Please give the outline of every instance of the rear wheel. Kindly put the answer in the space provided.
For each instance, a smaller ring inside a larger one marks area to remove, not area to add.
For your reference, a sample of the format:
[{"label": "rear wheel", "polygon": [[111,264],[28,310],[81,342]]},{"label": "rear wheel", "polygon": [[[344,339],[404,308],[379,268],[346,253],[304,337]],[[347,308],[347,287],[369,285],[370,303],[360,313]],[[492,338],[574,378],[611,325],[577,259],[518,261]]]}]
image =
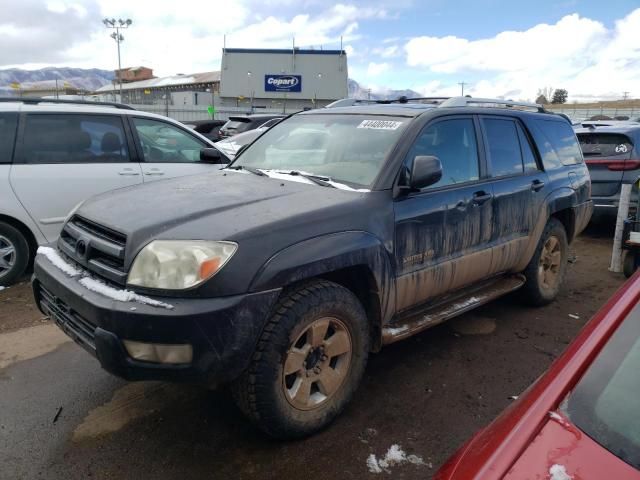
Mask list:
[{"label": "rear wheel", "polygon": [[346,288],[328,281],[317,281],[302,286],[284,295],[264,330],[248,370],[233,386],[234,397],[241,410],[264,432],[278,438],[297,438],[309,435],[328,425],[344,408],[357,388],[365,368],[369,347],[367,320],[363,309],[357,298]]},{"label": "rear wheel", "polygon": [[526,279],[525,285],[521,291],[525,300],[532,305],[546,305],[556,298],[565,277],[568,254],[568,244],[566,232],[561,222],[552,217],[546,225],[534,255],[524,272]]},{"label": "rear wheel", "polygon": [[10,225],[0,221],[0,286],[8,286],[17,280],[24,272],[29,262],[29,255],[30,255],[28,243],[20,231]]}]

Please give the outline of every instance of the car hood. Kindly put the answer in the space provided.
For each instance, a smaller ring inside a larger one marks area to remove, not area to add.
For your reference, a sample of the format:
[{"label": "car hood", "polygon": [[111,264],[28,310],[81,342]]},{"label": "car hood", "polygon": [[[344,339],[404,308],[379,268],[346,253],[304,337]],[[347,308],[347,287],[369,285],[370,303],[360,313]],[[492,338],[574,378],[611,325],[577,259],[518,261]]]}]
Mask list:
[{"label": "car hood", "polygon": [[[76,214],[127,236],[125,265],[130,265],[132,256],[153,239],[191,239],[241,241],[251,239],[262,242],[262,249],[278,249],[308,238],[326,233],[356,229],[369,229],[362,217],[368,217],[355,212],[369,207],[372,199],[379,198],[382,192],[360,192],[343,190],[230,170],[223,170],[209,174],[176,178],[117,190],[94,197],[83,203]],[[265,235],[269,240],[265,246]]]}]

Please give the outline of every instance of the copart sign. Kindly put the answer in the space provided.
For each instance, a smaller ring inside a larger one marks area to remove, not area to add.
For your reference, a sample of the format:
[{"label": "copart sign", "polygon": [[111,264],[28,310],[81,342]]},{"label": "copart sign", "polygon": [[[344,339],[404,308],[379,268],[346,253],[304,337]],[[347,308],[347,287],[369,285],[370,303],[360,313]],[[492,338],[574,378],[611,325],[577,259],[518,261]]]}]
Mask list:
[{"label": "copart sign", "polygon": [[301,75],[275,75],[267,74],[265,77],[265,92],[301,92],[302,82]]}]

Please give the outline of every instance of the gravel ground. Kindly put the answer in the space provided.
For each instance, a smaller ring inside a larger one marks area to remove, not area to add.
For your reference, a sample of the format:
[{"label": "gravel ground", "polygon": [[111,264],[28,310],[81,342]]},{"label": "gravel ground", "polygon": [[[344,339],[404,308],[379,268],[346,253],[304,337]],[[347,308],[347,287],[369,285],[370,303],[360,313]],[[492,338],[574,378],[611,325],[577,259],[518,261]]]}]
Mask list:
[{"label": "gravel ground", "polygon": [[[489,422],[549,366],[589,318],[625,279],[607,270],[612,237],[609,227],[591,228],[570,247],[572,255],[565,286],[557,302],[535,310],[521,305],[514,294],[410,339],[388,347],[371,358],[362,385],[350,406],[330,428],[311,438],[296,442],[276,442],[263,437],[244,421],[224,392],[207,392],[197,387],[149,382],[129,384],[107,375],[87,353],[55,332],[34,306],[27,282],[0,292],[0,479],[150,478],[167,479],[203,478],[280,479],[337,479],[386,477],[428,479],[468,436]],[[390,472],[370,473],[365,461],[372,454],[383,458],[394,443],[423,460],[388,468]]]}]

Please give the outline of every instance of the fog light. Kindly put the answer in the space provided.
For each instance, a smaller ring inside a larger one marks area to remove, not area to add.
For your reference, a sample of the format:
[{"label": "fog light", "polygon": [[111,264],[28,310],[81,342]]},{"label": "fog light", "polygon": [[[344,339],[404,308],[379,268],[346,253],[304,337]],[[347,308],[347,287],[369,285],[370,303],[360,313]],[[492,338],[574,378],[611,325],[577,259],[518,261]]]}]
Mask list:
[{"label": "fog light", "polygon": [[124,340],[124,344],[127,351],[132,358],[136,360],[158,363],[169,364],[182,364],[191,363],[193,356],[193,350],[191,344],[155,344]]}]

